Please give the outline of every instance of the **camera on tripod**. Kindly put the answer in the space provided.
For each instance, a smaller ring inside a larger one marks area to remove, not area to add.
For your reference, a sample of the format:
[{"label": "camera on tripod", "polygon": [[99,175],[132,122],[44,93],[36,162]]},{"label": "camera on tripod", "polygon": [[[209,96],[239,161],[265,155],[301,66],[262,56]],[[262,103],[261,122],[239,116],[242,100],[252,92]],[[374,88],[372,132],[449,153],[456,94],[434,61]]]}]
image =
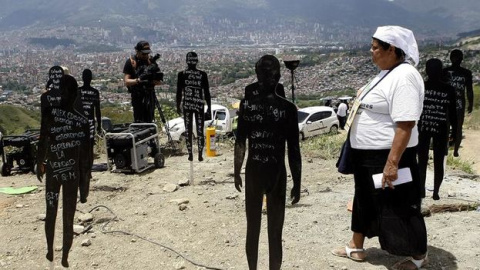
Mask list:
[{"label": "camera on tripod", "polygon": [[160,58],[160,54],[156,53],[152,58],[151,56],[149,60],[150,64],[139,69],[138,72],[138,78],[143,82],[147,82],[151,83],[154,81],[163,81],[163,77],[164,75],[161,71],[156,61]]}]

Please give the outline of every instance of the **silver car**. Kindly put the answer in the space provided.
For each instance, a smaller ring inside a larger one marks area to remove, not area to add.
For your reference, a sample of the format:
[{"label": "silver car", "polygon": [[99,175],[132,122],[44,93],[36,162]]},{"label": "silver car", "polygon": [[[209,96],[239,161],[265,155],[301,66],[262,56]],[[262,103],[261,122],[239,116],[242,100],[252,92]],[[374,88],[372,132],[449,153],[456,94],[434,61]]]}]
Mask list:
[{"label": "silver car", "polygon": [[[225,107],[221,105],[215,104],[211,104],[211,112],[212,114],[210,118],[214,120],[205,120],[205,129],[210,125],[215,126],[216,134],[220,135],[224,135],[228,134],[232,132],[232,124],[231,126],[232,119],[230,116],[230,111]],[[172,140],[177,141],[181,140],[182,136],[186,136],[186,130],[183,117],[179,117],[171,120],[167,122]],[[195,119],[193,119],[193,134],[195,138],[197,135],[196,128]],[[163,128],[164,133],[166,128]],[[205,114],[206,112],[206,105],[205,107]]]},{"label": "silver car", "polygon": [[299,135],[301,140],[305,139],[305,138],[321,134],[328,133],[336,134],[338,132],[339,122],[336,114],[331,107],[323,106],[314,106],[303,108],[298,110],[298,123],[300,135]]}]

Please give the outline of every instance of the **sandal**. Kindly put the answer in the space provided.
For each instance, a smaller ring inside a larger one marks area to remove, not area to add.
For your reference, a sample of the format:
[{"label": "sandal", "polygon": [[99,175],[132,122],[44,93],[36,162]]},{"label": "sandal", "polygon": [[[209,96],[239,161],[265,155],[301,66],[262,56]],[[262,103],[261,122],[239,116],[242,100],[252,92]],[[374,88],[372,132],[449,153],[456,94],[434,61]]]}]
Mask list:
[{"label": "sandal", "polygon": [[350,259],[357,262],[361,262],[365,261],[365,258],[361,258],[351,257],[352,253],[361,253],[365,252],[365,249],[363,248],[357,249],[359,248],[350,248],[348,244],[347,244],[344,249],[345,253],[342,252],[342,249],[332,250],[331,253],[336,256]]},{"label": "sandal", "polygon": [[410,262],[414,264],[417,270],[422,268],[423,267],[427,264],[428,264],[428,252],[427,252],[424,257],[423,259],[419,259],[419,260],[412,258],[414,257],[409,257],[402,260],[398,262],[394,265],[392,266],[392,270],[403,270],[406,268],[398,268],[402,265],[408,262]]}]

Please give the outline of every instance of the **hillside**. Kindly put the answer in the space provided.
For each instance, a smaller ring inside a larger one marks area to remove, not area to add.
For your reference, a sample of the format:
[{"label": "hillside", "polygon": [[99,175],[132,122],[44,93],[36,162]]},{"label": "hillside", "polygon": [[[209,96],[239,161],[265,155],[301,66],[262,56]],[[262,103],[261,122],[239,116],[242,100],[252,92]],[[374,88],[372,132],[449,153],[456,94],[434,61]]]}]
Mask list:
[{"label": "hillside", "polygon": [[[165,39],[165,29],[173,26],[181,32],[196,28],[200,34],[202,29],[209,28],[214,32],[225,31],[233,34],[239,31],[251,31],[260,28],[274,29],[281,23],[284,30],[293,29],[295,23],[317,23],[331,27],[339,27],[346,31],[354,27],[373,27],[383,24],[402,24],[426,35],[439,36],[448,34],[453,35],[478,29],[477,19],[480,15],[480,7],[476,0],[457,0],[453,9],[450,1],[372,0],[298,0],[294,2],[285,0],[262,0],[256,1],[224,0],[123,0],[115,1],[111,0],[99,1],[90,0],[65,2],[60,0],[30,0],[18,1],[0,0],[0,30],[9,30],[35,28],[46,29],[60,27],[78,26],[99,27],[112,31],[110,35],[127,32],[135,29],[135,33],[153,34]],[[229,23],[235,23],[235,27],[229,27]],[[301,31],[308,32],[308,27]]]},{"label": "hillside", "polygon": [[478,18],[480,13],[480,6],[478,0],[463,0],[459,1],[443,0],[424,0],[420,1],[404,0],[395,0],[391,3],[404,7],[407,11],[420,14],[427,14],[434,15],[442,19],[444,23],[457,27],[460,29],[466,29],[462,31],[471,31],[479,28]]},{"label": "hillside", "polygon": [[40,128],[40,115],[39,111],[32,111],[18,106],[8,105],[0,105],[0,130],[3,135],[17,135],[22,134],[26,129]]},{"label": "hillside", "polygon": [[456,45],[460,47],[464,50],[480,50],[480,35],[473,35],[468,37],[463,38],[456,42],[455,46]]}]

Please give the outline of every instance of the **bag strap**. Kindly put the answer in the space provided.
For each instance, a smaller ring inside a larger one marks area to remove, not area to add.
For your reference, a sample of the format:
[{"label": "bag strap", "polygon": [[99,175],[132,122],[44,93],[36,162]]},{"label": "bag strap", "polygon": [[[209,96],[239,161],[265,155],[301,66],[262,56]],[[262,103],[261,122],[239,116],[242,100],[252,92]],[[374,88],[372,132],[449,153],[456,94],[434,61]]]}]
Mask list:
[{"label": "bag strap", "polygon": [[367,92],[363,94],[363,89],[360,95],[364,94],[356,100],[348,118],[347,117],[346,125],[345,125],[348,130],[347,139],[349,139],[350,130],[350,126],[353,122],[355,116],[357,112],[359,105],[359,104],[371,90],[375,87],[392,71],[401,64],[405,63],[407,62],[403,62],[396,65],[391,69],[381,78],[371,87],[368,86],[372,83],[373,80],[364,88],[369,87],[367,91]]},{"label": "bag strap", "polygon": [[[392,69],[388,70],[389,71],[372,86],[373,87],[368,88],[367,92],[360,98],[359,99],[361,102],[369,92],[374,88],[391,72],[397,67],[402,64],[407,62],[401,62],[403,63],[396,64]],[[373,80],[366,86],[368,87],[371,83]],[[363,92],[359,94],[361,94],[364,92],[362,91]]]}]

